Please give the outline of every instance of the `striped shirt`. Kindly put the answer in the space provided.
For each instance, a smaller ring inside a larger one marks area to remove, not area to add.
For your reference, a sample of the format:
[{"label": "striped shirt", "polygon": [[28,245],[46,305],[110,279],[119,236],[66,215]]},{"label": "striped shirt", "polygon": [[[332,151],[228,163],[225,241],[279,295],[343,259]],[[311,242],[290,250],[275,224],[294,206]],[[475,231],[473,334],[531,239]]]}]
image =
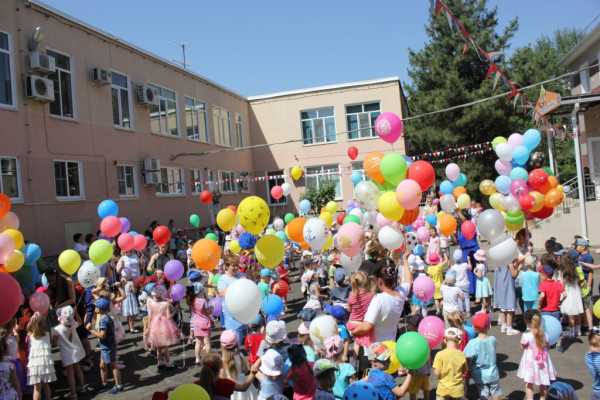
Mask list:
[{"label": "striped shirt", "polygon": [[588,369],[593,379],[593,392],[600,391],[600,352],[588,352],[585,356],[585,362]]}]

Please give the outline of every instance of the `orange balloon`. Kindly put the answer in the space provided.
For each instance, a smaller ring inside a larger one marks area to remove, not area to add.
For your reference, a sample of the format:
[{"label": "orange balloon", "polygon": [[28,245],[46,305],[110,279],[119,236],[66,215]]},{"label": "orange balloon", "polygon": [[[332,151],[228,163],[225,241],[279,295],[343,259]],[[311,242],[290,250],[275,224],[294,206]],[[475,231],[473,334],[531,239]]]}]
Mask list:
[{"label": "orange balloon", "polygon": [[4,193],[0,193],[0,219],[4,217],[11,209],[11,201],[9,197],[5,194]]},{"label": "orange balloon", "polygon": [[556,176],[548,176],[548,180],[547,181],[550,185],[551,188],[556,188],[559,184],[559,182]]},{"label": "orange balloon", "polygon": [[444,212],[438,213],[438,221],[440,233],[445,236],[450,236],[456,232],[457,226],[457,222],[455,218],[451,215]]},{"label": "orange balloon", "polygon": [[4,266],[2,265],[0,265],[0,273],[7,273],[7,272]]},{"label": "orange balloon", "polygon": [[378,184],[382,185],[386,182],[380,170],[380,164],[384,154],[380,152],[371,152],[367,154],[366,153],[363,163],[364,170],[367,176]]},{"label": "orange balloon", "polygon": [[417,209],[409,210],[405,210],[402,216],[399,221],[401,225],[409,225],[416,221],[419,215],[419,208],[415,208]]},{"label": "orange balloon", "polygon": [[299,243],[301,244],[300,245],[303,250],[308,250],[310,249],[310,245],[307,242],[303,241]]},{"label": "orange balloon", "polygon": [[537,191],[532,191],[528,194],[534,198],[534,206],[528,211],[532,212],[536,212],[539,211],[544,207],[545,199],[544,195]]},{"label": "orange balloon", "polygon": [[293,241],[301,244],[304,240],[303,233],[303,228],[306,221],[304,217],[297,217],[288,223],[287,228],[287,236]]},{"label": "orange balloon", "polygon": [[556,206],[560,205],[563,200],[564,196],[564,193],[558,189],[554,188],[552,189],[551,189],[545,194],[544,199],[544,203],[545,207],[552,208],[556,207]]},{"label": "orange balloon", "polygon": [[200,239],[192,246],[192,258],[196,266],[201,269],[208,271],[214,270],[218,264],[221,257],[221,249],[216,241],[208,239]]},{"label": "orange balloon", "polygon": [[462,194],[466,194],[467,192],[466,188],[462,186],[457,186],[459,187],[454,188],[453,192],[452,192],[455,199],[459,199],[457,198]]},{"label": "orange balloon", "polygon": [[542,186],[538,188],[538,191],[543,194],[546,194],[549,190],[553,189],[552,188],[550,180],[547,180]]}]

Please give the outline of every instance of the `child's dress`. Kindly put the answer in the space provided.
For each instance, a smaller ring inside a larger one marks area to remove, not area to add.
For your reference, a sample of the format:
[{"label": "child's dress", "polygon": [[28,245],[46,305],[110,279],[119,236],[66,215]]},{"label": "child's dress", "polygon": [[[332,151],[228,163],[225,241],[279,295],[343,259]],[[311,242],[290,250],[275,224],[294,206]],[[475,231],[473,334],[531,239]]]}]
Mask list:
[{"label": "child's dress", "polygon": [[538,349],[534,335],[530,332],[525,332],[522,336],[520,343],[524,348],[517,375],[519,378],[523,379],[525,383],[533,384],[538,386],[542,385],[549,386],[551,382],[556,379],[554,368],[549,355],[547,347],[542,349]]},{"label": "child's dress", "polygon": [[32,335],[29,335],[30,343],[30,348],[27,368],[28,368],[27,377],[28,385],[32,385],[40,383],[48,383],[56,381],[56,377],[52,355],[52,350],[50,342],[50,336],[47,332],[42,338],[36,338]]},{"label": "child's dress", "polygon": [[581,289],[577,280],[571,283],[569,283],[563,280],[566,295],[563,301],[560,306],[560,310],[562,314],[570,316],[574,316],[579,315],[584,313]]},{"label": "child's dress", "polygon": [[172,318],[170,316],[169,303],[165,301],[156,301],[152,299],[148,299],[147,304],[149,315],[148,342],[152,348],[166,347],[177,344],[180,339],[180,335],[176,325]]},{"label": "child's dress", "polygon": [[126,296],[122,304],[122,314],[124,317],[137,316],[139,313],[139,305],[135,289],[134,282],[130,281],[125,284],[124,291]]},{"label": "child's dress", "polygon": [[476,277],[476,291],[475,295],[476,299],[489,298],[493,293],[492,289],[491,284],[487,276],[485,266],[482,264],[477,264],[474,272],[478,273],[480,270],[484,275],[481,277]]},{"label": "child's dress", "polygon": [[440,241],[439,237],[430,237],[429,242],[425,259],[425,262],[430,265],[440,264],[442,260],[441,255],[440,245]]},{"label": "child's dress", "polygon": [[12,362],[8,361],[0,361],[0,399],[5,400],[18,400],[18,396],[16,391],[13,387],[11,383],[11,373],[15,368]]},{"label": "child's dress", "polygon": [[194,334],[194,337],[205,337],[210,336],[211,321],[205,312],[207,312],[207,303],[205,299],[201,297],[195,297],[192,306],[192,308],[190,324]]},{"label": "child's dress", "polygon": [[65,367],[80,362],[85,356],[85,352],[76,330],[76,325],[70,326],[70,327],[60,324],[53,328],[52,329],[54,335],[58,337],[58,342],[62,364]]}]

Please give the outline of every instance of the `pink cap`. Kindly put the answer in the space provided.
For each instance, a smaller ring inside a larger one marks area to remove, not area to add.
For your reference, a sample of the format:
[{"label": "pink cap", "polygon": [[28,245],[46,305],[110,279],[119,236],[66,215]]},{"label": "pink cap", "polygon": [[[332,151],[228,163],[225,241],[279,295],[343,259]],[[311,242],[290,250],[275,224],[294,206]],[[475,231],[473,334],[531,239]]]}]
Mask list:
[{"label": "pink cap", "polygon": [[220,340],[221,345],[225,348],[230,349],[234,348],[237,344],[237,335],[235,331],[231,330],[226,330],[221,333]]}]

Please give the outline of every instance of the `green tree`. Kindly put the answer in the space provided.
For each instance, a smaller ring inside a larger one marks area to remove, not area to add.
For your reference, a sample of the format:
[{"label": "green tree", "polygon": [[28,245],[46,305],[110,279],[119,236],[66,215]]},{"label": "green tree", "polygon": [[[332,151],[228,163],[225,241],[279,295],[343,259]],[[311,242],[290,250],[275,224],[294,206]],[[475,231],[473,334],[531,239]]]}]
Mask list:
[{"label": "green tree", "polygon": [[305,192],[303,198],[309,200],[311,204],[312,209],[314,213],[319,213],[322,208],[330,201],[334,200],[336,195],[336,186],[334,182],[323,182],[318,188],[314,187],[308,187]]}]

